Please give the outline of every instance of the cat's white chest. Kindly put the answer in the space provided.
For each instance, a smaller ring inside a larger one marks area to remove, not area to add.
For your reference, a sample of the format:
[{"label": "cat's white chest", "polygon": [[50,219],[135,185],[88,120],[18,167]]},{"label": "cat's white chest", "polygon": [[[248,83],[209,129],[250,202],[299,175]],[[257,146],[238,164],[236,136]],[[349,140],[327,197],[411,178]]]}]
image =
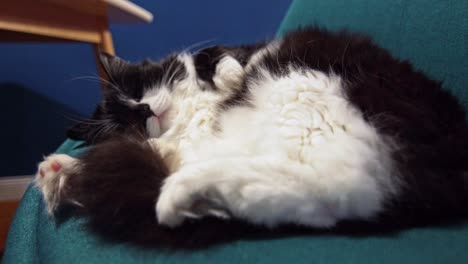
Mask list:
[{"label": "cat's white chest", "polygon": [[177,146],[178,151],[182,159],[182,164],[193,160],[197,160],[198,155],[197,150],[204,148],[199,145],[214,138],[214,128],[218,114],[217,107],[217,103],[223,98],[215,93],[199,91],[177,98],[173,102],[177,111],[174,115],[171,128],[161,136],[161,140],[172,145]]},{"label": "cat's white chest", "polygon": [[[343,112],[348,112],[346,100],[342,97],[341,82],[338,77],[331,77],[323,73],[312,71],[308,73],[297,73],[293,72],[287,76],[271,78],[268,74],[251,88],[253,108],[244,113],[240,112],[230,116],[224,120],[244,118],[247,127],[243,128],[239,125],[239,137],[243,137],[244,141],[250,138],[250,144],[254,153],[263,153],[267,155],[274,153],[285,156],[292,160],[298,161],[302,163],[309,163],[314,160],[315,152],[331,141],[333,141],[346,131],[345,121],[349,114]],[[233,115],[242,115],[240,118]],[[247,130],[248,135],[244,135]]]}]

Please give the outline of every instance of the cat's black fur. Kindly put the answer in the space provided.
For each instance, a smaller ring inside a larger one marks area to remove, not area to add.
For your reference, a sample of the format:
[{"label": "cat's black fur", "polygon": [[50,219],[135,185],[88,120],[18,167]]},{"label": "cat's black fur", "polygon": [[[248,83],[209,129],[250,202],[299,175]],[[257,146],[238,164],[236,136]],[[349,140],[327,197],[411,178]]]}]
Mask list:
[{"label": "cat's black fur", "polygon": [[[345,92],[350,102],[363,112],[364,118],[376,128],[380,134],[396,140],[399,147],[393,153],[393,159],[397,162],[404,188],[398,198],[387,201],[386,210],[370,223],[341,223],[333,230],[351,233],[358,231],[378,231],[431,224],[446,220],[465,219],[468,213],[468,128],[463,109],[450,93],[442,89],[440,83],[432,80],[414,69],[408,62],[395,59],[386,51],[378,47],[365,36],[345,32],[333,33],[317,28],[296,31],[286,36],[278,52],[270,53],[260,62],[278,76],[290,71],[285,65],[292,61],[298,68],[302,67],[340,75],[345,83]],[[208,219],[185,224],[177,229],[168,229],[157,224],[154,206],[162,181],[167,175],[167,170],[157,154],[141,139],[135,140],[112,140],[99,145],[81,157],[82,166],[77,174],[70,176],[72,189],[67,189],[65,194],[80,201],[85,209],[81,211],[88,217],[91,229],[105,237],[140,244],[166,247],[195,248],[235,239],[309,232],[295,227],[285,227],[273,231],[239,222]],[[216,61],[205,55],[197,55],[198,74],[206,79],[212,78]],[[242,89],[223,104],[226,108],[242,103],[248,98],[247,82],[257,77],[254,71],[246,80]],[[221,47],[205,51],[215,54],[226,49]],[[118,74],[131,77],[125,71]],[[145,75],[134,74],[140,78],[145,79]]]}]

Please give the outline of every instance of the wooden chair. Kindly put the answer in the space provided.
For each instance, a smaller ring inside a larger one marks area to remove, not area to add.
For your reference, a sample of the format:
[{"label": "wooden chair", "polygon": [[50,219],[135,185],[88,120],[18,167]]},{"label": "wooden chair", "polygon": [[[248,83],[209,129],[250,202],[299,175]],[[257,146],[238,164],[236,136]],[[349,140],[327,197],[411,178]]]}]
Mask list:
[{"label": "wooden chair", "polygon": [[[13,1],[0,1],[0,42],[64,42],[68,41],[89,43],[93,45],[97,60],[98,51],[104,51],[110,54],[115,54],[112,38],[109,28],[109,23],[148,23],[152,21],[153,17],[151,13],[140,7],[126,0],[75,0],[71,1],[67,0],[17,0]],[[101,70],[97,61],[100,77],[104,78],[103,71]]]}]

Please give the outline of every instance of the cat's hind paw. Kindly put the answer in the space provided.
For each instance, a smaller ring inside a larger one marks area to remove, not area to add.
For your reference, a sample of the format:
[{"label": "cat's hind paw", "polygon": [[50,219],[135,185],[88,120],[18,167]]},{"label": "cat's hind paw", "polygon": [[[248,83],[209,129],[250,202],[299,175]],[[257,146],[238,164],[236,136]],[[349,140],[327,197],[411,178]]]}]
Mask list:
[{"label": "cat's hind paw", "polygon": [[67,175],[76,163],[76,159],[64,154],[52,154],[44,159],[38,166],[38,170],[35,177],[35,184],[43,195],[47,207],[47,211],[50,215],[57,209],[60,203],[60,194],[65,184],[66,177]]}]

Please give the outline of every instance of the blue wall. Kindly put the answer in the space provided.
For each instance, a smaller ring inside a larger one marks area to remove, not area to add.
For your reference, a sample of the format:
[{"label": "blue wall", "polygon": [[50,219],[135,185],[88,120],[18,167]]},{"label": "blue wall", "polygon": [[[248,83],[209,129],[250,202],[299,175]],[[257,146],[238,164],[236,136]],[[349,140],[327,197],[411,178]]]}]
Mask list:
[{"label": "blue wall", "polygon": [[[2,149],[4,154],[0,155],[0,175],[24,174],[33,172],[35,164],[42,155],[53,151],[64,138],[64,129],[72,122],[65,116],[89,115],[100,98],[98,83],[79,79],[83,76],[96,76],[96,68],[91,46],[84,44],[0,44],[0,93],[2,100],[8,102],[0,106],[0,117],[2,124],[1,137],[9,142],[7,149]],[[159,58],[173,51],[180,50],[199,42],[210,41],[205,45],[247,43],[266,39],[274,36],[291,0],[271,1],[267,0],[205,1],[182,1],[168,0],[148,1],[132,1],[152,12],[155,18],[152,24],[144,25],[112,25],[112,31],[116,51],[118,55],[128,60],[137,61],[147,57]]]}]

